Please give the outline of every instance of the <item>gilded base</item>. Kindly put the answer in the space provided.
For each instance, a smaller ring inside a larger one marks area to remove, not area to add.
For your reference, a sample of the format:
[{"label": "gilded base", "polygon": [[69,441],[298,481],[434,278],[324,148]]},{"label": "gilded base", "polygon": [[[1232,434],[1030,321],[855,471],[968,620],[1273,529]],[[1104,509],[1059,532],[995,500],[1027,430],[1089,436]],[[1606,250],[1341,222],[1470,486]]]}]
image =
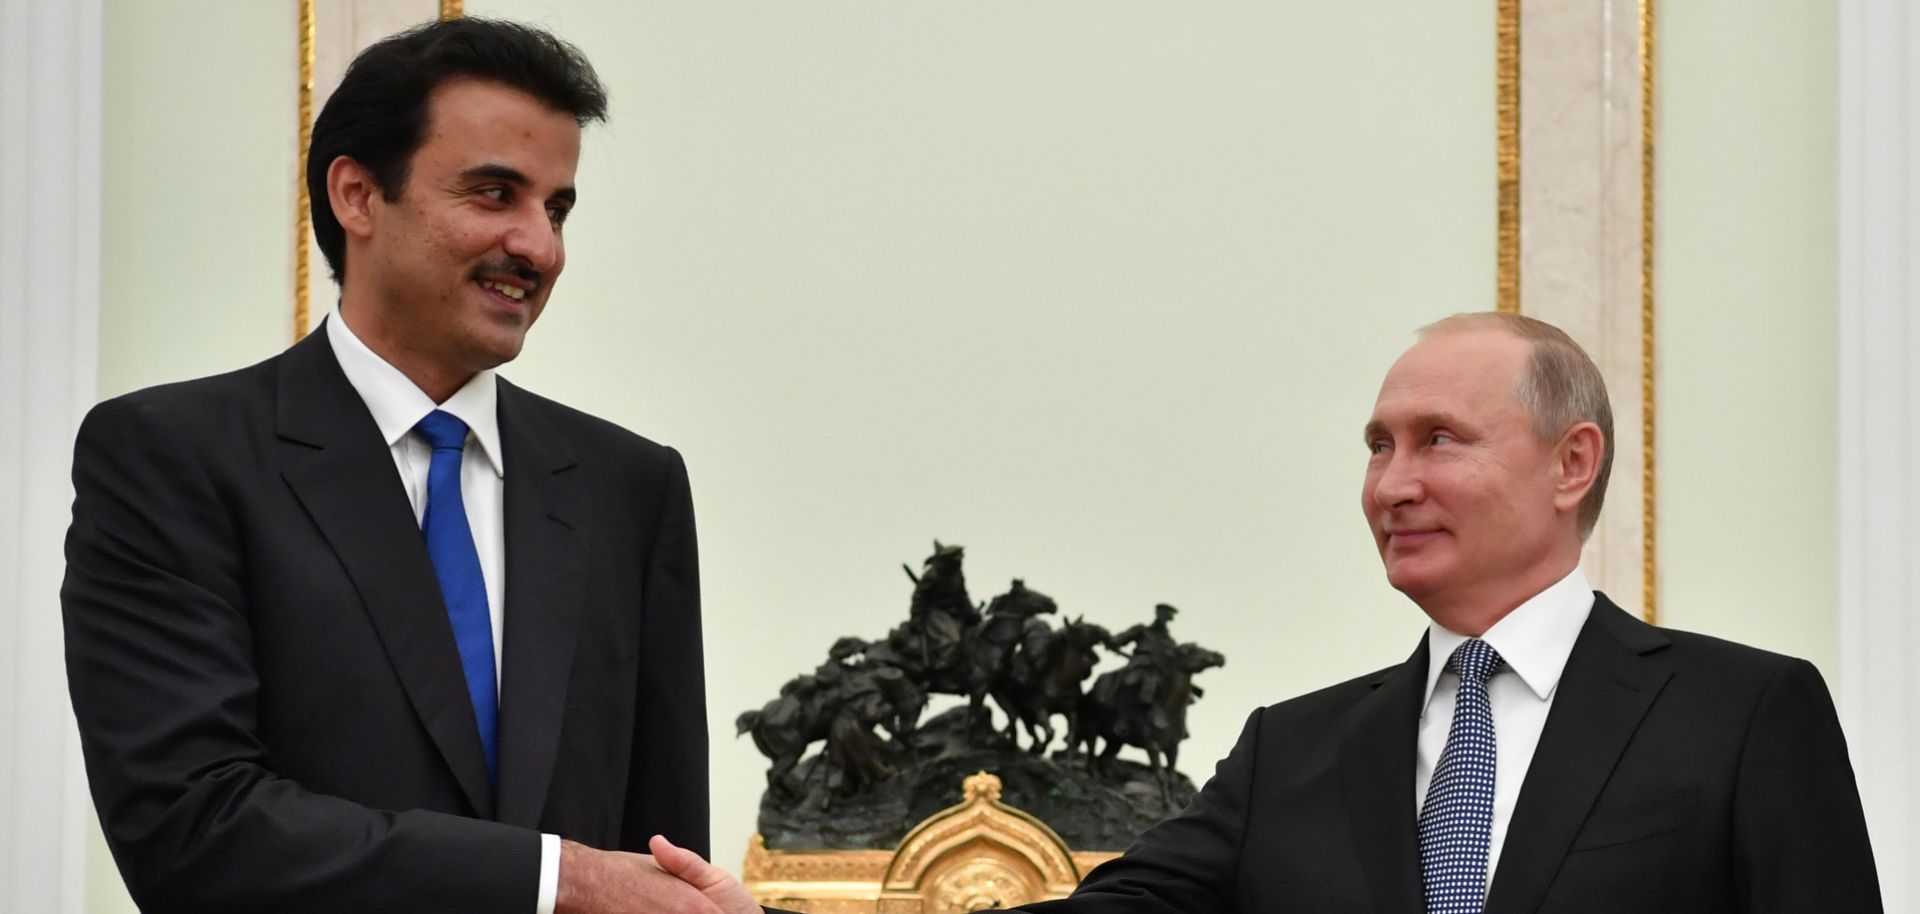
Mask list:
[{"label": "gilded base", "polygon": [[894,851],[771,851],[758,833],[751,839],[743,870],[745,886],[759,904],[807,914],[951,914],[1007,907],[1068,896],[1090,869],[1119,854],[1108,851],[1072,851],[1053,830],[1029,814],[1000,802],[1000,779],[984,772],[965,779],[964,802],[936,813],[915,827]]}]

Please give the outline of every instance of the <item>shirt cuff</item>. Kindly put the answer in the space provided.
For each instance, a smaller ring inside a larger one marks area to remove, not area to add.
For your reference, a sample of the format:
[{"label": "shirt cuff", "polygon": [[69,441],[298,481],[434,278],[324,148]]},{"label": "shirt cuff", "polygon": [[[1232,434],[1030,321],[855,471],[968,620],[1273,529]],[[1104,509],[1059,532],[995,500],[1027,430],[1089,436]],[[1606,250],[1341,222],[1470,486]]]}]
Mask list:
[{"label": "shirt cuff", "polygon": [[559,875],[559,860],[561,852],[561,837],[553,834],[541,834],[541,856],[535,914],[554,914],[557,898]]}]

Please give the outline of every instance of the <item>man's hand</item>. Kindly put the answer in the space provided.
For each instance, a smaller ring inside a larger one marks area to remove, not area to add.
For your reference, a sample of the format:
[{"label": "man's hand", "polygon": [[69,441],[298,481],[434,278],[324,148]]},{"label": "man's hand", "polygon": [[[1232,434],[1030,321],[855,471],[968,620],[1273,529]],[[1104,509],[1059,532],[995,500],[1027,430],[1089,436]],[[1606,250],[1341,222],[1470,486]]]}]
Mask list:
[{"label": "man's hand", "polygon": [[759,914],[760,910],[728,874],[705,863],[699,856],[655,837],[653,846],[671,851],[676,868],[668,870],[654,856],[594,849],[572,841],[563,841],[555,914]]},{"label": "man's hand", "polygon": [[696,853],[674,845],[663,836],[655,835],[648,844],[659,866],[697,890],[723,914],[761,914],[762,910],[728,872],[707,862]]}]

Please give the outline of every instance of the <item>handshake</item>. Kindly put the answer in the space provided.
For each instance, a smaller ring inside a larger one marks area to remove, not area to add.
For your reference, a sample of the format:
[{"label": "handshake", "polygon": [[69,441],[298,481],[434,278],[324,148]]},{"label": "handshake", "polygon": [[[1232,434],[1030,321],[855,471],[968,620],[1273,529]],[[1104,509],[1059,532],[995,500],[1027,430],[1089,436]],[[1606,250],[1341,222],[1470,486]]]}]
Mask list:
[{"label": "handshake", "polygon": [[560,874],[554,914],[761,914],[762,910],[733,876],[689,850],[677,846],[658,834],[649,841],[650,855],[594,849],[571,841],[563,842],[559,865]]}]

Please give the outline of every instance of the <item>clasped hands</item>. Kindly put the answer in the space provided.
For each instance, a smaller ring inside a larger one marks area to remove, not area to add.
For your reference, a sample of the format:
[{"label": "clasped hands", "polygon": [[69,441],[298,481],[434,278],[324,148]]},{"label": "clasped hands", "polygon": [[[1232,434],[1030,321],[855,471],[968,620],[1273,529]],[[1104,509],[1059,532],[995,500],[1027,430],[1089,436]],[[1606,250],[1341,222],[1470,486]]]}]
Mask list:
[{"label": "clasped hands", "polygon": [[762,910],[730,874],[691,851],[672,844],[665,837],[656,835],[649,841],[650,854],[598,850],[572,841],[563,841],[559,864],[560,876],[554,914],[761,914]]}]

